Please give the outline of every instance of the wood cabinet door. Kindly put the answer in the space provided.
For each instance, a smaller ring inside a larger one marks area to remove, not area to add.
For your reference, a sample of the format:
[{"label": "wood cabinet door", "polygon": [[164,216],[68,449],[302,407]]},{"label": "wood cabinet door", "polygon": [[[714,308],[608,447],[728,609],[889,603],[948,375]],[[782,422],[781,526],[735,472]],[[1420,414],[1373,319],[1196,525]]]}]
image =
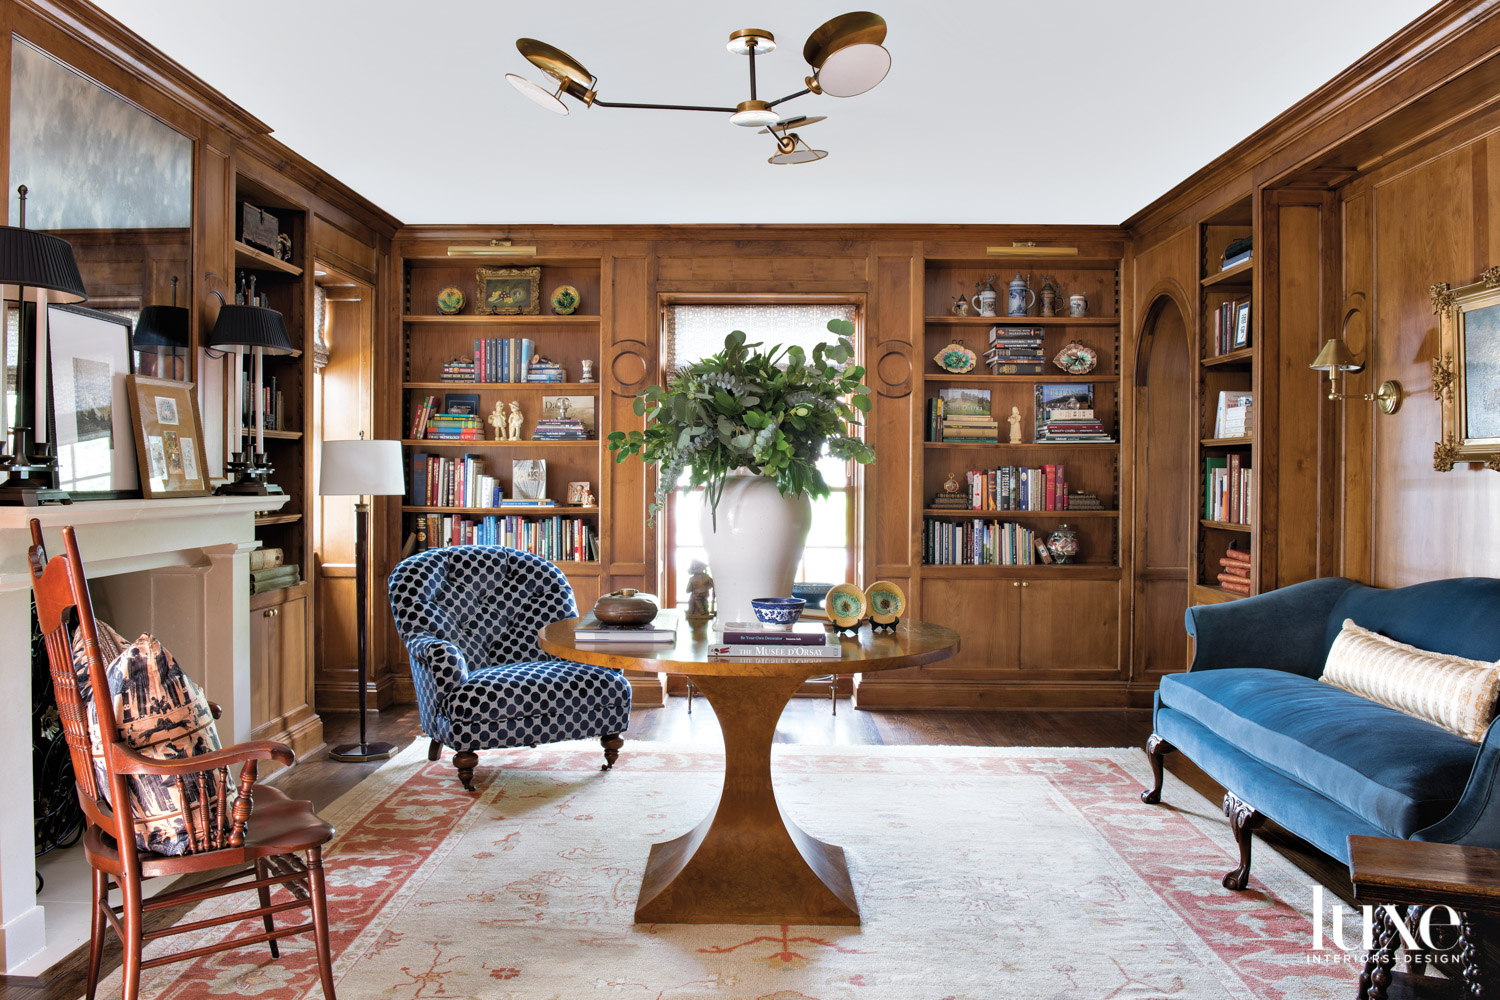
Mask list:
[{"label": "wood cabinet door", "polygon": [[1020,605],[1020,589],[1013,580],[927,579],[921,583],[920,618],[952,628],[961,635],[961,649],[956,655],[927,669],[929,673],[942,672],[946,674],[958,669],[977,670],[1015,670],[1019,662],[1018,631],[1017,624]]},{"label": "wood cabinet door", "polygon": [[298,597],[269,607],[251,611],[250,617],[252,729],[252,738],[272,738],[285,732],[289,726],[311,712],[309,688],[309,666],[306,662],[307,620],[307,597]]},{"label": "wood cabinet door", "polygon": [[1022,669],[1061,672],[1104,672],[1112,676],[1120,674],[1118,659],[1119,601],[1120,585],[1114,581],[1058,581],[1024,580],[1020,589],[1020,659]]}]

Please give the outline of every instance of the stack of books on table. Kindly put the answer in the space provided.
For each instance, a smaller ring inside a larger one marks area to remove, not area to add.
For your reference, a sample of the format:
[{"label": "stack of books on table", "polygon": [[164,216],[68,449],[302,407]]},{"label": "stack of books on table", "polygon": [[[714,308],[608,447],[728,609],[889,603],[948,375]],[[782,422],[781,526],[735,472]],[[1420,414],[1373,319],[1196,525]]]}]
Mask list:
[{"label": "stack of books on table", "polygon": [[251,595],[294,586],[301,582],[300,567],[296,564],[284,565],[284,550],[280,548],[267,548],[250,552]]},{"label": "stack of books on table", "polygon": [[572,418],[550,418],[539,420],[533,434],[533,440],[588,441],[587,429],[581,420]]},{"label": "stack of books on table", "polygon": [[1046,361],[1044,354],[1042,327],[1022,327],[996,326],[991,329],[989,336],[990,344],[983,357],[993,374],[1024,374],[1035,375],[1044,373]]},{"label": "stack of books on table", "polygon": [[842,656],[842,647],[838,638],[831,633],[823,623],[814,622],[796,623],[788,629],[771,629],[758,622],[726,622],[724,626],[721,642],[710,644],[708,648],[711,656],[717,659],[754,659],[783,658],[836,660]]},{"label": "stack of books on table", "polygon": [[676,642],[678,626],[681,620],[681,611],[674,609],[661,609],[650,623],[638,625],[618,625],[601,622],[590,609],[580,619],[574,630],[574,641],[595,643],[671,644]]},{"label": "stack of books on table", "polygon": [[1221,570],[1217,577],[1220,587],[1237,594],[1248,595],[1252,592],[1250,577],[1251,567],[1251,553],[1231,547],[1219,561]]}]

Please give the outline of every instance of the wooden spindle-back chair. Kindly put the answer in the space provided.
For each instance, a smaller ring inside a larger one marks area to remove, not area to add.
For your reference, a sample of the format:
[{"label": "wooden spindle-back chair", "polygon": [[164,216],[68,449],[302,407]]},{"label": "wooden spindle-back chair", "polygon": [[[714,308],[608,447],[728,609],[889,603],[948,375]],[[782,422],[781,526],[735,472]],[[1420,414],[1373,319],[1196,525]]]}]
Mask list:
[{"label": "wooden spindle-back chair", "polygon": [[[253,741],[190,757],[167,760],[141,756],[120,739],[88,586],[73,527],[62,528],[65,553],[48,561],[38,520],[32,518],[29,560],[38,621],[45,639],[51,677],[73,765],[79,798],[89,826],[82,841],[93,875],[90,959],[86,997],[95,998],[107,925],[115,931],[124,946],[122,1000],[137,1000],[141,970],[253,944],[268,943],[272,958],[279,957],[277,938],[311,931],[314,937],[321,983],[326,1000],[335,1000],[321,849],[334,833],[307,801],[290,799],[273,786],[257,785],[259,760],[273,760],[289,766],[296,760],[290,747],[271,741]],[[180,784],[184,798],[188,853],[169,857],[137,848],[127,776],[166,775]],[[258,906],[162,929],[145,930],[143,919],[147,913],[255,889]],[[107,770],[108,797],[96,780],[91,754],[88,714],[75,677],[69,625],[74,622],[82,636]],[[204,946],[142,959],[142,947],[155,939],[260,917],[264,929]],[[190,876],[187,887],[170,889],[143,901],[142,881],[159,876]],[[310,908],[310,921],[276,927],[274,914]],[[271,889],[282,885],[292,898],[272,903]],[[109,890],[119,888],[123,904],[111,906]],[[241,764],[237,782],[228,769]],[[238,785],[238,794],[231,803],[228,790]]]}]

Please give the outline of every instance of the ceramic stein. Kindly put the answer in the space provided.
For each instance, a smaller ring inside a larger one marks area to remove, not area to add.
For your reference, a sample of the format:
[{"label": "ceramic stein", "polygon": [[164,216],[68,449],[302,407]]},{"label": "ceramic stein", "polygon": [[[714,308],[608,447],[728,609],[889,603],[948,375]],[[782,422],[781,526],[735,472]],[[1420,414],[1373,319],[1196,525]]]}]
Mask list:
[{"label": "ceramic stein", "polygon": [[1008,316],[1025,316],[1036,300],[1036,294],[1029,286],[1029,282],[1018,273],[1009,284],[1008,309]]},{"label": "ceramic stein", "polygon": [[1086,297],[1080,293],[1069,296],[1069,315],[1073,317],[1084,317],[1087,313],[1087,306]]},{"label": "ceramic stein", "polygon": [[992,317],[996,315],[995,306],[997,295],[993,285],[994,275],[989,275],[981,287],[976,282],[977,293],[970,301],[981,317]]},{"label": "ceramic stein", "polygon": [[953,308],[953,314],[960,316],[965,316],[969,314],[970,308],[970,303],[968,299],[961,296],[956,296]]},{"label": "ceramic stein", "polygon": [[1056,308],[1059,291],[1052,278],[1044,275],[1044,282],[1039,295],[1040,308],[1039,315],[1043,317],[1052,317],[1056,315]]}]

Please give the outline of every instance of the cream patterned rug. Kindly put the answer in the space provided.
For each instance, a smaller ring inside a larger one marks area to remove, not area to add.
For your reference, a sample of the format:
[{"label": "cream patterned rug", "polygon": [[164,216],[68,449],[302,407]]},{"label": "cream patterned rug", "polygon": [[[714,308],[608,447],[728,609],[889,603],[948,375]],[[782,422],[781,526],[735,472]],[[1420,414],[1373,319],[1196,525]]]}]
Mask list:
[{"label": "cream patterned rug", "polygon": [[[476,795],[461,791],[449,760],[428,764],[424,741],[409,748],[323,813],[340,831],[328,854],[336,977],[341,1000],[468,998],[487,1000],[954,1000],[1348,998],[1356,992],[1354,967],[1311,959],[1310,879],[1259,842],[1250,891],[1236,895],[1219,887],[1219,876],[1238,862],[1220,810],[1169,776],[1163,807],[1144,806],[1137,797],[1150,771],[1141,750],[776,746],[775,770],[781,802],[808,833],[845,848],[865,923],[859,927],[633,925],[631,915],[650,844],[682,834],[703,817],[718,792],[723,758],[707,750],[628,741],[615,771],[600,772],[597,745],[580,743],[481,754]],[[179,999],[232,996],[277,1000],[321,996],[310,947],[304,938],[288,938],[278,962],[261,946],[146,972],[141,996]]]}]

